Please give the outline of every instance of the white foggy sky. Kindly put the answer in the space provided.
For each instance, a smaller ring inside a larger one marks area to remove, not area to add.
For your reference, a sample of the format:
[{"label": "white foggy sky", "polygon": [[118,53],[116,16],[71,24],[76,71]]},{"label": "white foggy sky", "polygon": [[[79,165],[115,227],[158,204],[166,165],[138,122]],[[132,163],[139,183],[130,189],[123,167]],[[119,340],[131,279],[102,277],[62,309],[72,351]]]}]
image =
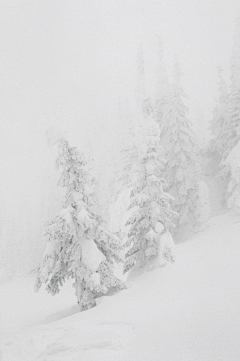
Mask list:
[{"label": "white foggy sky", "polygon": [[[134,109],[134,92],[136,84],[136,62],[138,45],[143,40],[145,53],[154,63],[154,36],[158,33],[164,44],[164,59],[169,77],[171,77],[173,58],[177,56],[184,74],[183,83],[186,92],[189,96],[190,118],[195,124],[199,119],[210,120],[217,87],[216,65],[220,62],[228,77],[235,15],[238,3],[236,0],[107,0],[98,1],[74,0],[0,0],[0,63],[1,115],[0,151],[13,162],[21,164],[24,158],[29,170],[35,164],[43,164],[49,151],[45,144],[45,130],[51,126],[57,126],[67,129],[72,145],[83,141],[85,145],[91,142],[98,163],[103,148],[111,149],[118,134],[118,105],[119,99],[124,103],[127,97],[131,108]],[[156,66],[149,63],[148,67]],[[4,160],[1,167],[5,167]]]},{"label": "white foggy sky", "polygon": [[[55,124],[62,124],[71,126],[71,122],[84,122],[87,128],[98,127],[108,118],[115,117],[115,109],[118,96],[132,96],[135,87],[137,46],[143,39],[147,51],[147,42],[151,43],[155,33],[163,40],[165,61],[168,73],[171,77],[173,58],[175,54],[179,60],[184,74],[183,84],[190,98],[190,115],[193,121],[198,118],[196,112],[201,110],[206,121],[211,115],[216,88],[216,67],[219,62],[227,73],[232,43],[233,26],[237,4],[237,0],[180,0],[153,0],[65,1],[46,0],[25,1],[1,0],[1,18],[0,24],[1,36],[1,86],[3,135],[3,143],[18,136],[20,131],[25,141],[27,136],[37,135],[36,130]],[[18,139],[19,148],[25,147]]]}]

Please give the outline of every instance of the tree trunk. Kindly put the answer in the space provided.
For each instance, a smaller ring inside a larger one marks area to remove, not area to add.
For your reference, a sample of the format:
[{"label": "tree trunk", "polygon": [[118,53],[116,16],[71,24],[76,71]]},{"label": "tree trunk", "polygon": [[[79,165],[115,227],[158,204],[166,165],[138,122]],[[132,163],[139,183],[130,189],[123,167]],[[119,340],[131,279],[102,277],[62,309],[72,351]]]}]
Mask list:
[{"label": "tree trunk", "polygon": [[86,287],[86,282],[78,277],[77,276],[75,286],[76,290],[76,294],[80,311],[86,310],[95,306],[96,306],[95,298],[93,293]]}]

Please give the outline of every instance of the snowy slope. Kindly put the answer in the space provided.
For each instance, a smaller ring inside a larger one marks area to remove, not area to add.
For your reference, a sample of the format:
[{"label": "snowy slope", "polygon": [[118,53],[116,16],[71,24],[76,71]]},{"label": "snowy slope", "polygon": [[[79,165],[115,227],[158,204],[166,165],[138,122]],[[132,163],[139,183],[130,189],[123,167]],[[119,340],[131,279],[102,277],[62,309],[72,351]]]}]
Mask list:
[{"label": "snowy slope", "polygon": [[33,280],[29,278],[12,282],[1,286],[0,325],[2,341],[0,361],[61,361],[98,360],[201,361],[240,361],[240,283],[239,279],[240,263],[240,219],[225,214],[211,219],[205,230],[184,244],[177,245],[177,262],[173,265],[149,272],[129,282],[128,289],[99,299],[98,306],[86,312],[76,313],[75,299],[70,285],[66,285],[62,293],[53,298],[43,292],[36,294],[32,293]]}]

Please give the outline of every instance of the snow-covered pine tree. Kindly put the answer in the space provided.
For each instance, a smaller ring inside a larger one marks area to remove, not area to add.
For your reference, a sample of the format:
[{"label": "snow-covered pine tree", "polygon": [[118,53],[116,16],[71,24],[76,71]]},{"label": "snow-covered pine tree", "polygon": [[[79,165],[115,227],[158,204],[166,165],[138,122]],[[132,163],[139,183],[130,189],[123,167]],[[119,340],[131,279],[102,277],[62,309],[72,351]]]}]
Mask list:
[{"label": "snow-covered pine tree", "polygon": [[[200,168],[198,158],[196,154],[196,138],[190,121],[187,117],[187,108],[184,104],[183,99],[187,96],[183,90],[181,84],[181,72],[178,64],[175,62],[174,75],[174,83],[169,94],[169,99],[168,108],[161,136],[162,144],[165,149],[166,166],[163,174],[169,187],[168,192],[175,198],[174,205],[174,209],[179,215],[176,223],[175,234],[177,231],[180,238],[196,224],[208,217],[209,211],[206,187],[200,176]],[[203,201],[199,195],[205,194],[206,199]]]},{"label": "snow-covered pine tree", "polygon": [[66,191],[63,203],[63,209],[59,215],[46,224],[45,234],[47,245],[43,258],[37,269],[37,276],[35,290],[38,291],[42,284],[46,283],[46,290],[54,295],[58,293],[65,279],[70,277],[74,279],[77,299],[81,310],[95,306],[95,299],[99,293],[106,293],[110,287],[124,288],[122,282],[113,275],[113,260],[118,262],[121,261],[119,254],[120,246],[118,238],[113,235],[101,226],[101,220],[94,210],[96,207],[94,196],[94,191],[96,183],[95,178],[88,173],[84,156],[74,147],[70,147],[68,143],[65,139],[58,140],[58,156],[56,162],[56,166],[61,169],[61,175],[59,181],[59,186],[64,187]]},{"label": "snow-covered pine tree", "polygon": [[[143,127],[142,138],[141,136],[136,145],[138,149],[138,157],[134,175],[131,184],[132,190],[130,200],[130,208],[131,214],[126,224],[130,226],[125,246],[128,250],[126,254],[126,260],[124,266],[124,273],[133,268],[137,269],[149,264],[151,260],[157,257],[158,253],[161,234],[165,231],[167,231],[173,227],[173,218],[175,215],[171,208],[172,196],[164,191],[165,181],[162,176],[162,171],[164,167],[163,153],[163,149],[160,145],[160,132],[158,124],[152,119],[148,119]],[[163,252],[170,261],[174,261],[171,251],[164,248]]]}]

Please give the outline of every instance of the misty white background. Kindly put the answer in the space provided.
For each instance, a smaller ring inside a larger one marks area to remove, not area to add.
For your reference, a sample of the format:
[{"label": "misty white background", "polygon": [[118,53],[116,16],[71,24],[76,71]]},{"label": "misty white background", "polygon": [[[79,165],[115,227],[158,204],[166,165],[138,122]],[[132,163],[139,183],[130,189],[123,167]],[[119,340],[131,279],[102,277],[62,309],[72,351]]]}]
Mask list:
[{"label": "misty white background", "polygon": [[229,70],[234,24],[238,1],[232,0],[145,0],[78,1],[46,0],[0,0],[0,82],[1,96],[0,119],[1,124],[0,137],[0,234],[1,264],[10,263],[14,273],[33,268],[43,248],[41,237],[44,222],[55,213],[61,201],[60,190],[56,188],[57,174],[53,164],[55,153],[47,144],[45,133],[48,128],[57,127],[66,133],[71,145],[76,145],[94,159],[93,166],[104,187],[111,175],[113,162],[117,159],[127,126],[127,120],[133,118],[137,122],[138,112],[135,96],[138,46],[142,41],[147,67],[147,90],[149,95],[153,95],[156,60],[156,35],[160,36],[164,46],[164,60],[170,82],[173,62],[177,56],[184,76],[182,85],[189,96],[187,103],[190,109],[189,116],[203,144],[206,137],[207,124],[211,117],[217,90],[217,65],[221,64],[227,79],[230,74]]}]

